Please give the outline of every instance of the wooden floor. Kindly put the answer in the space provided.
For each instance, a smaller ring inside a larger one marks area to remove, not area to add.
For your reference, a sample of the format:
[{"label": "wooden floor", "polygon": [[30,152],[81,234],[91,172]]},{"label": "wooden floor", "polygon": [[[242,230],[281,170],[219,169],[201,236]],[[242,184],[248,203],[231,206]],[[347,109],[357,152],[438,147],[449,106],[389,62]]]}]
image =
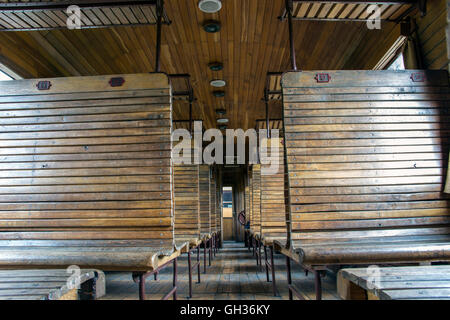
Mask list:
[{"label": "wooden floor", "polygon": [[[272,284],[266,281],[265,270],[257,267],[254,259],[243,243],[233,242],[225,242],[223,247],[212,262],[212,266],[207,268],[207,273],[203,274],[203,263],[202,265],[201,284],[194,283],[192,300],[223,300],[227,299],[236,300],[282,299],[287,300],[287,289],[285,260],[284,256],[277,254],[275,260],[277,271],[277,285],[280,296],[274,297],[272,293]],[[130,273],[106,273],[106,296],[102,299],[125,300],[131,300],[138,299],[138,286],[132,281]],[[149,277],[146,284],[147,294],[147,299],[159,299],[170,290],[172,278],[170,269],[166,269],[159,276],[158,281],[154,281],[153,277]],[[306,276],[298,265],[293,265],[293,275],[294,283],[300,288],[306,299],[314,299],[314,279],[312,275]],[[187,299],[188,291],[187,257],[185,253],[179,260],[178,287],[178,299]],[[328,274],[323,280],[323,299],[339,299],[336,292],[336,278],[332,275]],[[195,274],[194,280],[198,279]]]}]

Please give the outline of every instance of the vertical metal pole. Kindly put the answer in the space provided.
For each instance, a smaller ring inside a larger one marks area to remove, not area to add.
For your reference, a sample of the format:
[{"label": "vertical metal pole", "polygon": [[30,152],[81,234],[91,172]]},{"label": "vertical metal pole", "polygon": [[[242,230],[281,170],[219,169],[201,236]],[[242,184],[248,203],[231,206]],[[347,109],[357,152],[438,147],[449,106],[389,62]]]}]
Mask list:
[{"label": "vertical metal pole", "polygon": [[175,258],[173,262],[173,288],[175,288],[175,290],[173,294],[173,300],[177,300],[177,258]]},{"label": "vertical metal pole", "polygon": [[269,112],[269,101],[268,96],[267,89],[265,89],[264,92],[265,107],[266,115],[266,124],[267,134],[267,138],[270,139],[270,129]]},{"label": "vertical metal pole", "polygon": [[262,266],[262,262],[261,247],[261,242],[259,239],[258,243],[259,247],[258,249],[259,261],[260,266]]},{"label": "vertical metal pole", "polygon": [[144,300],[146,299],[145,292],[145,278],[143,273],[139,274],[139,300]]},{"label": "vertical metal pole", "polygon": [[321,300],[322,298],[322,293],[321,276],[320,271],[318,271],[314,270],[315,282],[316,300]]},{"label": "vertical metal pole", "polygon": [[201,270],[200,263],[200,245],[198,245],[197,250],[197,265],[198,279],[198,283],[202,282],[201,281],[200,276],[201,271],[200,268]]},{"label": "vertical metal pole", "polygon": [[192,114],[192,100],[193,99],[189,98],[189,131],[192,135],[193,130],[192,132],[193,127]]},{"label": "vertical metal pole", "polygon": [[209,246],[209,258],[208,265],[211,266],[212,254],[212,237],[208,240]]},{"label": "vertical metal pole", "polygon": [[268,261],[267,250],[267,246],[264,245],[264,249],[265,263],[266,276],[267,282],[270,282],[269,273]]},{"label": "vertical metal pole", "polygon": [[287,280],[288,284],[289,300],[293,300],[293,296],[291,288],[292,281],[291,276],[291,267],[290,260],[289,256],[286,256],[286,260]]},{"label": "vertical metal pole", "polygon": [[277,292],[275,274],[274,254],[274,249],[272,245],[270,248],[270,255],[271,263],[270,261],[272,276],[272,283],[274,296],[277,296]]},{"label": "vertical metal pole", "polygon": [[258,242],[255,237],[254,244],[254,250],[256,262],[256,265],[259,266],[258,247],[259,249]]},{"label": "vertical metal pole", "polygon": [[206,273],[207,261],[207,246],[208,240],[206,239],[203,240],[204,250],[204,273]]},{"label": "vertical metal pole", "polygon": [[291,66],[294,71],[298,71],[297,70],[294,40],[293,32],[292,15],[293,8],[293,4],[292,0],[287,0],[285,1],[286,5],[286,11],[288,18],[289,33],[290,49]]},{"label": "vertical metal pole", "polygon": [[156,4],[157,24],[157,30],[156,51],[156,55],[155,72],[160,72],[161,68],[161,64],[160,60],[161,54],[161,43],[162,23],[162,19],[164,4],[164,0],[157,0]]},{"label": "vertical metal pole", "polygon": [[188,251],[188,267],[189,285],[189,298],[192,298],[192,272],[191,255],[191,248],[189,248]]}]

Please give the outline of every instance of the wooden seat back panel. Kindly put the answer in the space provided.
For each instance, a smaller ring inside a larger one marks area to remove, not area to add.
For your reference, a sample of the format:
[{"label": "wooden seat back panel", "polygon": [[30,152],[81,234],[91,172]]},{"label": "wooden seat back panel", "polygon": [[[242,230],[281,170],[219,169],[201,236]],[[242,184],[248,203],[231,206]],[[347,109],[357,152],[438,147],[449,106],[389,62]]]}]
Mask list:
[{"label": "wooden seat back panel", "polygon": [[261,206],[260,202],[261,200],[261,164],[254,164],[252,167],[252,175],[251,184],[252,182],[251,189],[252,193],[250,195],[251,199],[252,211],[252,219],[250,224],[250,228],[252,229],[254,233],[259,234],[261,233],[261,214],[260,216]]},{"label": "wooden seat back panel", "polygon": [[198,239],[200,236],[200,222],[199,171],[199,165],[186,165],[182,164],[174,166],[174,198],[175,206],[174,210],[175,220],[174,227],[175,239],[184,239],[189,238]]},{"label": "wooden seat back panel", "polygon": [[[286,223],[285,196],[284,169],[284,147],[281,139],[267,139],[261,147],[261,153],[272,163],[268,164],[261,164],[261,196],[260,200],[261,206],[261,238],[281,238],[286,237],[286,231],[287,227]],[[271,165],[274,165],[275,161],[278,167],[275,172],[270,172]],[[271,145],[277,143],[276,147]]]},{"label": "wooden seat back panel", "polygon": [[202,234],[211,234],[211,214],[210,191],[210,167],[207,165],[199,165],[199,177],[200,199],[200,230]]},{"label": "wooden seat back panel", "polygon": [[[448,109],[450,94],[447,71],[421,71],[417,70],[395,71],[329,71],[291,72],[284,74],[282,82],[283,89],[284,123],[288,167],[291,239],[298,245],[302,243],[352,241],[398,236],[421,236],[450,233],[449,197],[442,193],[447,169],[449,124]],[[321,83],[317,79],[319,73],[327,74],[330,81]]]},{"label": "wooden seat back panel", "polygon": [[[0,82],[0,136],[2,147],[0,151],[0,240],[84,240],[88,241],[125,240],[154,240],[161,243],[173,242],[172,203],[171,128],[172,124],[171,87],[167,76],[162,73],[24,80]],[[122,86],[110,86],[111,78],[123,78]],[[48,90],[37,90],[38,83],[49,83]]]},{"label": "wooden seat back panel", "polygon": [[217,214],[218,214],[217,203],[216,182],[216,178],[213,170],[211,175],[210,186],[210,193],[211,213],[211,231],[214,233],[218,231]]}]

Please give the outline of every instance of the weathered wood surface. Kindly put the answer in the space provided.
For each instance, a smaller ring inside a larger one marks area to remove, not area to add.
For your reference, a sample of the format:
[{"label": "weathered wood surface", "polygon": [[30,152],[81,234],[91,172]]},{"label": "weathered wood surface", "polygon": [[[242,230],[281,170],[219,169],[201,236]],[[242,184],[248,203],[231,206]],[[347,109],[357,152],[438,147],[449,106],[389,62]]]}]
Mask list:
[{"label": "weathered wood surface", "polygon": [[220,167],[216,167],[215,173],[216,183],[216,191],[215,189],[216,195],[216,231],[221,233],[222,229],[222,215],[223,205],[222,201],[223,201],[222,195],[223,183],[222,172],[223,172]]},{"label": "weathered wood surface", "polygon": [[97,270],[83,269],[78,270],[74,269],[69,270],[59,269],[56,270],[47,269],[43,270],[0,270],[0,300],[67,300],[94,299],[102,297],[105,293],[105,277],[102,271]]},{"label": "weathered wood surface", "polygon": [[[73,264],[88,268],[140,270],[151,269],[177,250],[173,242],[171,139],[171,87],[166,74],[121,75],[25,80],[0,82],[0,138],[2,142],[0,157],[0,263],[3,267],[66,267]],[[48,80],[52,86],[47,90],[37,90],[37,83]],[[124,81],[121,86],[110,86],[111,79],[121,77]]]},{"label": "weathered wood surface", "polygon": [[174,200],[175,204],[174,213],[174,231],[175,241],[186,241],[195,246],[200,238],[200,200],[199,177],[199,165],[186,165],[182,164],[174,166]]},{"label": "weathered wood surface", "polygon": [[261,199],[261,167],[259,164],[255,164],[252,166],[251,193],[250,195],[251,199],[251,203],[252,209],[251,207],[252,217],[250,227],[254,234],[260,236],[261,234],[261,203],[260,205]]},{"label": "weathered wood surface", "polygon": [[[149,25],[156,24],[156,5],[147,3],[134,6],[124,4],[116,5],[109,7],[103,7],[92,5],[87,8],[80,8],[81,12],[81,28],[85,29],[98,28],[126,25]],[[67,7],[57,8],[50,10],[43,8],[36,7],[31,10],[29,6],[23,7],[28,10],[4,11],[5,1],[1,1],[0,12],[0,31],[20,31],[41,30],[66,29],[68,22]],[[163,21],[168,24],[168,20],[164,14]],[[10,1],[13,2],[29,2],[27,1]],[[47,1],[51,3],[57,1]]]},{"label": "weathered wood surface", "polygon": [[[284,147],[281,139],[266,139],[261,148],[261,160],[263,163],[263,158],[267,158],[268,164],[261,164],[262,171],[261,176],[261,238],[265,244],[270,245],[274,240],[285,241],[287,232],[285,199],[284,162],[283,156],[284,154]],[[272,146],[273,143],[277,145]]]},{"label": "weathered wood surface", "polygon": [[[249,190],[250,192],[249,185],[249,170],[247,170],[247,175],[245,180],[244,193],[245,210],[246,216],[246,221],[251,223],[251,216],[250,199],[250,195]],[[250,233],[250,229],[248,229],[249,231]]]},{"label": "weathered wood surface", "polygon": [[254,226],[256,218],[254,214],[253,201],[253,196],[252,198],[253,192],[253,166],[249,166],[248,169],[248,210],[250,222],[250,233],[254,235],[256,231],[255,230]]},{"label": "weathered wood surface", "polygon": [[211,235],[211,214],[210,191],[210,167],[207,165],[199,165],[199,178],[200,200],[200,230],[201,234],[207,237]]},{"label": "weathered wood surface", "polygon": [[211,232],[216,234],[218,226],[217,221],[217,217],[216,217],[218,213],[217,204],[217,192],[216,194],[217,182],[215,173],[214,169],[211,174],[210,181],[210,189],[211,217]]},{"label": "weathered wood surface", "polygon": [[[383,267],[381,268],[373,266],[369,268],[341,269],[338,274],[338,288],[345,288],[349,285],[345,283],[350,282],[366,292],[371,294],[382,300],[407,300],[411,299],[418,300],[450,300],[450,266],[446,265],[435,265],[431,266],[393,267]],[[341,298],[348,298],[348,292],[340,291]],[[364,299],[364,295],[357,298]]]},{"label": "weathered wood surface", "polygon": [[[414,261],[437,261],[450,259],[450,246],[448,240],[450,233],[448,197],[442,193],[448,154],[447,144],[449,129],[447,113],[449,93],[447,72],[443,71],[330,71],[290,72],[283,75],[284,125],[288,167],[291,237],[290,247],[300,253],[299,261],[306,264],[331,264]],[[328,74],[330,81],[319,84],[316,79],[319,73]]]}]

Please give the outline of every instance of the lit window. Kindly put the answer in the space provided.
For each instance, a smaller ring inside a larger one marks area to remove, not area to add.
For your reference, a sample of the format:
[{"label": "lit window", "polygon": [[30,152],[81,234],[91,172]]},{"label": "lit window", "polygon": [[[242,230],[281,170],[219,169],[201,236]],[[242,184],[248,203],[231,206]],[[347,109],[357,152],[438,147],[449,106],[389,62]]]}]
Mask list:
[{"label": "lit window", "polygon": [[8,75],[0,70],[0,81],[9,80],[13,80],[13,78]]},{"label": "lit window", "polygon": [[405,70],[404,64],[403,55],[401,52],[396,59],[387,67],[387,70]]}]

